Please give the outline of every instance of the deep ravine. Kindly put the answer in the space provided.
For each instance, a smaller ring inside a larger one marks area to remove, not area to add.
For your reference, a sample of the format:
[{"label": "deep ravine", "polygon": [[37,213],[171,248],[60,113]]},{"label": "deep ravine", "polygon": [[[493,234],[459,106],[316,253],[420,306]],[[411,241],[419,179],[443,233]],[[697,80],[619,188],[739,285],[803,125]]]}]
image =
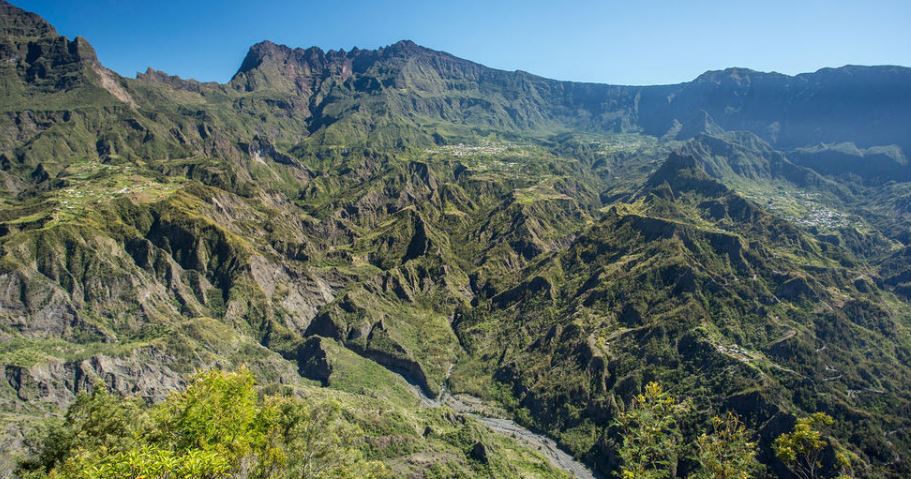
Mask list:
[{"label": "deep ravine", "polygon": [[[474,418],[496,433],[508,436],[523,443],[542,454],[551,464],[567,473],[572,477],[578,479],[604,479],[587,466],[560,448],[554,440],[541,434],[536,433],[507,418],[489,416],[484,414],[479,407],[484,402],[479,398],[465,394],[450,394],[446,386],[447,381],[444,380],[438,398],[430,398],[420,388],[406,381],[425,407],[441,407],[445,405],[462,414]],[[452,369],[452,365],[447,374],[447,378]]]}]

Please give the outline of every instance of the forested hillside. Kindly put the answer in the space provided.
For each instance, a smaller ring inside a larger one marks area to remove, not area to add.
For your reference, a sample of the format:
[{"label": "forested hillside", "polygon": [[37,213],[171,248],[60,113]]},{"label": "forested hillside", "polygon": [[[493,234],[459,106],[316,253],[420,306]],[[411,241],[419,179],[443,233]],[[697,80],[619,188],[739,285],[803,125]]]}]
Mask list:
[{"label": "forested hillside", "polygon": [[252,46],[230,83],[203,83],[152,70],[127,79],[103,67],[87,40],[61,37],[47,21],[0,0],[0,344],[3,472],[14,477],[625,477],[837,477],[904,478],[911,475],[911,181],[911,69],[847,66],[794,76],[735,69],[707,73],[685,84],[639,87],[564,82],[490,68],[404,41],[376,50],[295,49],[267,42]]}]

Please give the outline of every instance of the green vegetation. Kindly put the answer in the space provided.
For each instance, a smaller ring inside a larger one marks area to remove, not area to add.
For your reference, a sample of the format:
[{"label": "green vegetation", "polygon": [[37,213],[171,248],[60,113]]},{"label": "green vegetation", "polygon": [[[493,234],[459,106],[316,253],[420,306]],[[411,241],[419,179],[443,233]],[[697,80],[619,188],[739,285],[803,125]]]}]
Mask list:
[{"label": "green vegetation", "polygon": [[657,383],[649,383],[635,399],[628,409],[619,414],[616,423],[622,437],[622,444],[617,453],[622,462],[618,475],[622,478],[669,478],[680,477],[676,469],[683,458],[690,454],[694,455],[698,468],[686,477],[693,479],[747,479],[758,477],[762,467],[757,460],[757,444],[751,440],[752,434],[733,413],[728,412],[725,417],[712,417],[712,431],[703,433],[696,438],[694,445],[685,443],[681,428],[690,420],[692,404],[685,402],[678,402]]},{"label": "green vegetation", "polygon": [[689,407],[687,404],[678,403],[656,383],[649,383],[641,394],[637,395],[630,408],[619,415],[616,420],[623,436],[623,443],[617,454],[622,461],[620,476],[624,479],[663,479],[676,477],[676,469],[684,444],[678,423]]},{"label": "green vegetation", "polygon": [[695,474],[695,479],[748,479],[758,476],[758,471],[763,469],[757,458],[757,443],[752,440],[752,434],[735,414],[728,412],[724,417],[713,417],[711,421],[713,430],[711,434],[705,433],[701,434],[696,441],[697,451],[696,458],[701,469]]},{"label": "green vegetation", "polygon": [[[657,87],[621,87],[553,81],[518,72],[496,71],[404,41],[376,51],[326,52],[258,43],[228,84],[200,83],[151,70],[131,80],[103,69],[86,41],[60,38],[48,23],[0,2],[0,182],[0,364],[3,368],[0,476],[23,453],[22,430],[49,423],[30,471],[62,477],[162,469],[181,475],[280,475],[307,468],[301,450],[324,448],[312,431],[329,431],[333,452],[316,458],[343,476],[349,468],[374,465],[396,477],[562,477],[543,455],[446,404],[456,394],[480,411],[543,433],[602,476],[727,478],[760,477],[762,473],[824,462],[822,474],[899,479],[911,476],[911,301],[911,189],[908,185],[906,109],[880,98],[904,98],[907,70],[848,67],[796,79],[739,70],[709,73],[692,83]],[[832,115],[819,92],[836,83],[850,94]],[[823,410],[835,423],[801,423],[788,433],[789,420]],[[769,88],[760,112],[748,101],[754,84]],[[191,381],[198,371],[246,366],[249,374],[207,373]],[[868,94],[877,79],[897,89]]]},{"label": "green vegetation", "polygon": [[[27,459],[18,466],[22,478],[96,479],[175,478],[198,479],[235,478],[369,478],[396,477],[419,472],[425,477],[522,477],[553,478],[562,477],[540,456],[504,437],[499,437],[462,418],[454,421],[446,418],[451,412],[420,411],[413,403],[404,407],[383,399],[319,393],[320,389],[286,390],[271,393],[255,388],[253,374],[242,369],[234,374],[215,370],[196,375],[184,391],[171,393],[166,400],[150,406],[135,397],[118,397],[102,390],[78,396],[62,420],[42,425]],[[486,444],[483,461],[470,455],[475,444]]]},{"label": "green vegetation", "polygon": [[134,399],[119,399],[103,391],[79,397],[69,409],[63,423],[51,428],[41,442],[33,460],[23,465],[23,477],[44,477],[65,479],[200,478],[236,477],[240,473],[252,478],[295,477],[307,478],[384,477],[388,472],[381,462],[365,460],[357,443],[363,439],[360,429],[343,418],[339,405],[331,402],[313,403],[291,397],[269,396],[259,398],[250,372],[226,373],[215,371],[198,375],[184,392],[173,394],[164,402],[149,409]]},{"label": "green vegetation", "polygon": [[851,461],[847,453],[840,451],[834,453],[834,461],[828,465],[823,463],[823,455],[827,448],[831,448],[832,444],[823,437],[823,432],[819,429],[825,429],[832,426],[835,422],[834,418],[824,413],[818,412],[808,416],[797,419],[792,431],[778,436],[773,443],[773,449],[776,456],[786,464],[796,476],[802,479],[812,479],[827,477],[850,478],[848,473],[851,469]]}]

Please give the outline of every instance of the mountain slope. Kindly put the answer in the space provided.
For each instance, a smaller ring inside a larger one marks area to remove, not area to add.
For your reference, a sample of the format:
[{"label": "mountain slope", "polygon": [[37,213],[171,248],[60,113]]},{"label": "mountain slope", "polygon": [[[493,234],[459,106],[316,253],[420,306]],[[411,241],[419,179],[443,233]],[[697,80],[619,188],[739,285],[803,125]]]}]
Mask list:
[{"label": "mountain slope", "polygon": [[[568,447],[610,470],[617,438],[603,424],[649,380],[673,385],[672,391],[707,402],[700,409],[709,414],[716,403],[754,421],[764,439],[774,438],[787,425],[789,410],[824,409],[851,423],[847,428],[859,432],[865,457],[898,457],[907,446],[903,431],[907,426],[900,412],[876,426],[861,411],[889,403],[895,412],[908,409],[907,394],[908,305],[875,286],[876,282],[844,252],[767,213],[707,175],[698,161],[684,152],[673,155],[647,184],[643,197],[632,203],[613,206],[605,219],[574,241],[566,250],[539,264],[515,291],[478,306],[458,327],[461,339],[481,367],[515,396],[517,414],[560,437]],[[455,389],[473,384],[470,373],[457,371]],[[895,368],[884,375],[881,367]]]},{"label": "mountain slope", "polygon": [[[20,423],[58,414],[79,393],[102,387],[155,402],[182,385],[195,369],[249,367],[264,385],[288,384],[308,394],[336,394],[319,388],[339,389],[353,411],[373,402],[400,414],[376,429],[377,455],[405,475],[543,477],[557,474],[526,448],[451,411],[423,410],[402,377],[431,398],[466,392],[506,408],[518,422],[548,434],[603,474],[617,469],[618,435],[611,422],[647,381],[656,380],[699,406],[686,431],[692,440],[713,413],[734,410],[758,433],[763,460],[781,477],[790,477],[770,452],[770,442],[800,415],[823,409],[837,418],[836,444],[857,455],[858,477],[905,477],[909,471],[909,310],[905,161],[885,161],[872,172],[862,162],[827,156],[832,144],[854,142],[867,155],[901,159],[907,150],[907,68],[849,67],[790,77],[739,70],[712,72],[682,85],[636,87],[558,82],[523,73],[495,70],[405,41],[377,50],[330,51],[294,49],[266,42],[254,45],[229,84],[201,83],[150,70],[130,80],[103,69],[86,41],[62,38],[43,20],[0,1],[0,80],[0,176],[5,186],[0,197],[0,360],[7,381],[0,391],[8,431],[21,439]],[[422,434],[419,423],[496,444],[489,465],[473,459],[463,439]],[[519,469],[506,468],[507,457],[521,457]],[[889,174],[899,181],[879,188]]]}]

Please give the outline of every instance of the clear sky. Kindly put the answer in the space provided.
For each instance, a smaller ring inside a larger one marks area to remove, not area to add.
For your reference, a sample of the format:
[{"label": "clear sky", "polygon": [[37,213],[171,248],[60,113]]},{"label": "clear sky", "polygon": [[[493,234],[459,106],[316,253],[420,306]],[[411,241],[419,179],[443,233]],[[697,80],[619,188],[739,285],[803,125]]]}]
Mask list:
[{"label": "clear sky", "polygon": [[94,45],[103,64],[128,77],[150,66],[173,74],[203,80],[226,81],[233,75],[250,45],[266,39],[296,47],[318,46],[327,49],[375,48],[404,39],[493,67],[509,70],[520,69],[550,78],[620,84],[672,83],[690,80],[707,70],[735,66],[794,74],[827,66],[887,64],[911,66],[911,0],[625,0],[469,0],[465,1],[307,0],[11,0],[15,4],[46,17],[66,36],[83,35]]}]

